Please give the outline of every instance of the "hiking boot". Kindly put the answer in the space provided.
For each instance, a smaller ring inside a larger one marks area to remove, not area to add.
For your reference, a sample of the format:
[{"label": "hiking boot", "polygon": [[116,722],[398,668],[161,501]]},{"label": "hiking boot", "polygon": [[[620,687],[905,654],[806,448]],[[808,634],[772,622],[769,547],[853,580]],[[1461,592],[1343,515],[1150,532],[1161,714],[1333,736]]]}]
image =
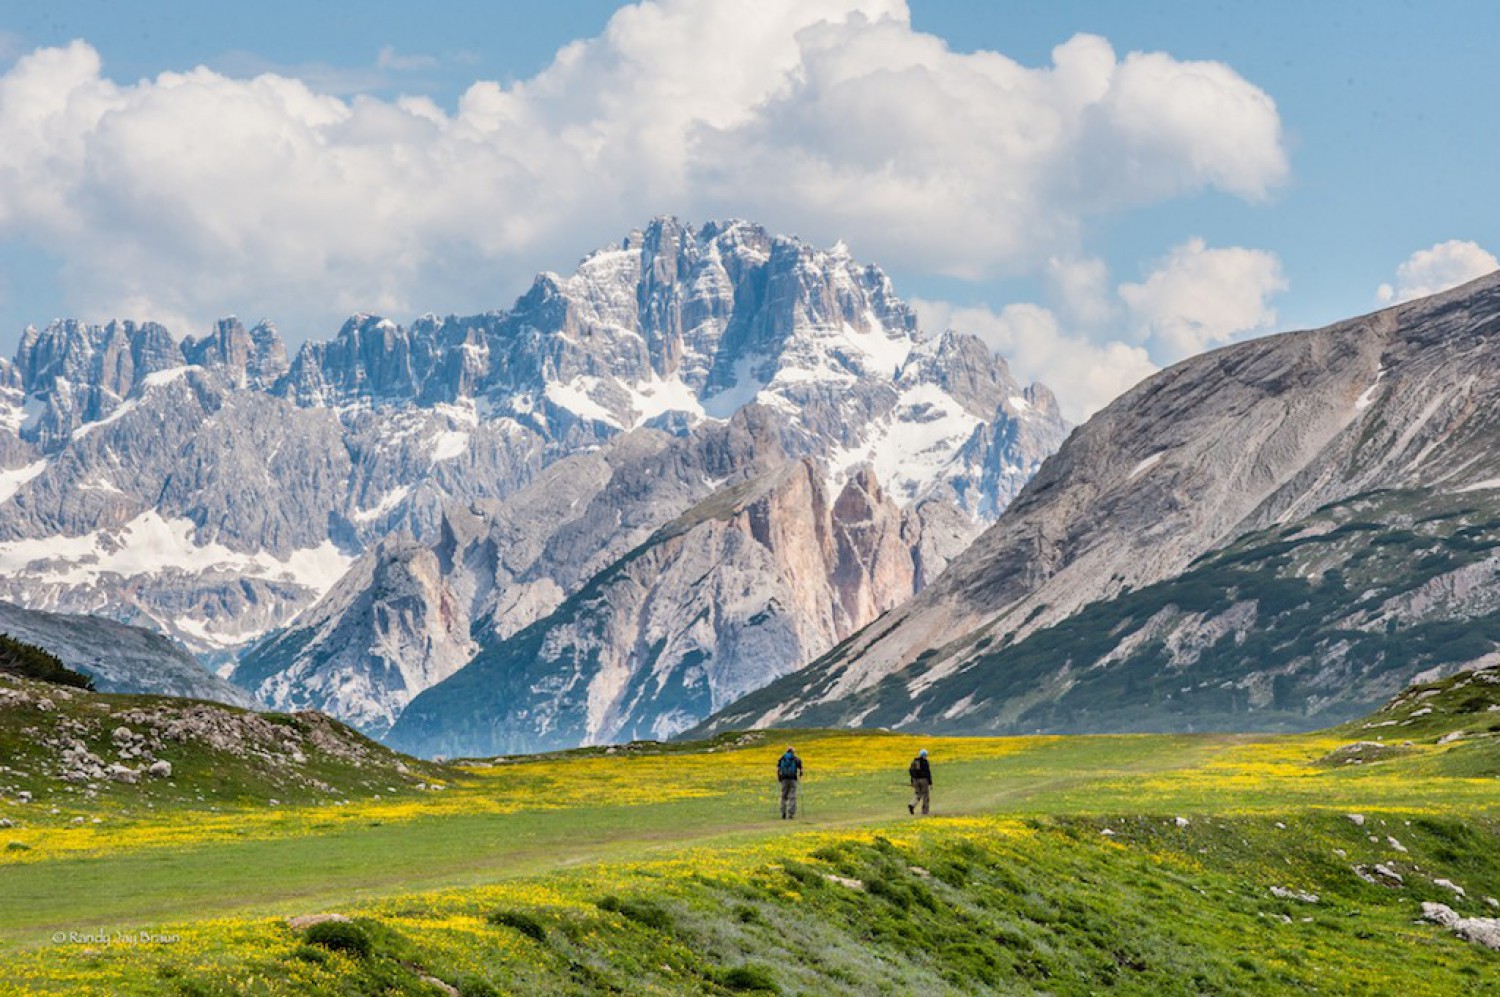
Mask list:
[{"label": "hiking boot", "polygon": [[915,814],[915,804],[910,804],[909,802],[908,806],[908,810],[909,814]]}]

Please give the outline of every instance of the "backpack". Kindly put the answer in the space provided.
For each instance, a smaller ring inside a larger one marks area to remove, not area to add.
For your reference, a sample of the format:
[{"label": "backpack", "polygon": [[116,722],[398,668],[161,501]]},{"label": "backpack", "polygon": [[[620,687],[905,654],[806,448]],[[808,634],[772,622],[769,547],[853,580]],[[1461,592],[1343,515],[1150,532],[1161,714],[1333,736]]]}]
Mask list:
[{"label": "backpack", "polygon": [[920,758],[916,758],[909,764],[909,778],[916,779],[925,777],[924,775]]},{"label": "backpack", "polygon": [[789,754],[783,754],[778,761],[777,768],[778,778],[784,779],[791,778],[796,778],[797,774],[798,762],[796,756]]}]

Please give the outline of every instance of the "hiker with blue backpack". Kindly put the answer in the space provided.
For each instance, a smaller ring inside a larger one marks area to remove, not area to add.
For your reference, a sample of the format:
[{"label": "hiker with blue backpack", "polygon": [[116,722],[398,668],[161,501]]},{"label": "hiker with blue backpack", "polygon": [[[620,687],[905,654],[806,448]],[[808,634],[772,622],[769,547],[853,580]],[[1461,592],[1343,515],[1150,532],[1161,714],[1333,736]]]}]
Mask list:
[{"label": "hiker with blue backpack", "polygon": [[795,817],[798,793],[798,785],[803,769],[802,762],[790,745],[778,760],[777,771],[780,787],[781,819],[790,819]]}]

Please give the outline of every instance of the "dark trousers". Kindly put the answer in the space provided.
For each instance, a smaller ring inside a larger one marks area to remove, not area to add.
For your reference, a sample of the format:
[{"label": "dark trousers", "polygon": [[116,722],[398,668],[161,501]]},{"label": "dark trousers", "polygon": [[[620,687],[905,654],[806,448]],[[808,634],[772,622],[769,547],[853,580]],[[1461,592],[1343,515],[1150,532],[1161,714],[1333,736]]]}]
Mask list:
[{"label": "dark trousers", "polygon": [[795,817],[797,804],[798,788],[798,780],[794,778],[781,778],[780,783],[781,814],[783,818],[790,818]]},{"label": "dark trousers", "polygon": [[915,796],[912,802],[913,809],[919,804],[924,815],[929,813],[931,780],[916,778],[911,780]]}]

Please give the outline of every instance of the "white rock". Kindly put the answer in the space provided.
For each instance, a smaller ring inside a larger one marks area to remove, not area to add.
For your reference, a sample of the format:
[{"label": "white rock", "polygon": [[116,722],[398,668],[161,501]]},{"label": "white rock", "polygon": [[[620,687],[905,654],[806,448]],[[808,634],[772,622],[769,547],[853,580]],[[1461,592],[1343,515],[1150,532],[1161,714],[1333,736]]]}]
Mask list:
[{"label": "white rock", "polygon": [[451,997],[461,997],[461,992],[458,988],[435,977],[423,975],[419,977],[422,982],[434,988]]},{"label": "white rock", "polygon": [[831,882],[845,887],[852,890],[863,892],[866,888],[864,882],[858,879],[849,878],[830,873],[826,873],[825,878]]},{"label": "white rock", "polygon": [[1300,902],[1314,904],[1319,902],[1319,896],[1313,893],[1285,888],[1273,885],[1270,889],[1271,894],[1282,899],[1296,900]]},{"label": "white rock", "polygon": [[294,930],[304,930],[318,924],[328,922],[347,922],[351,920],[348,916],[337,913],[322,913],[296,916],[287,918],[286,923]]},{"label": "white rock", "polygon": [[1460,886],[1445,878],[1439,878],[1433,880],[1434,885],[1450,890],[1460,897],[1466,896],[1466,891]]},{"label": "white rock", "polygon": [[1189,826],[1191,822],[1188,818],[1180,816],[1174,818],[1175,825],[1180,828],[1185,828]]},{"label": "white rock", "polygon": [[1408,849],[1398,840],[1392,836],[1387,836],[1386,841],[1391,848],[1402,853],[1407,853]]},{"label": "white rock", "polygon": [[110,765],[106,771],[109,778],[118,782],[134,784],[138,782],[140,777],[140,771],[117,763]]},{"label": "white rock", "polygon": [[1431,902],[1422,902],[1422,917],[1447,928],[1465,940],[1500,952],[1500,919],[1490,918],[1463,918],[1450,908],[1443,904]]},{"label": "white rock", "polygon": [[1461,731],[1455,731],[1438,738],[1437,745],[1443,745],[1459,741],[1465,737],[1465,732]]},{"label": "white rock", "polygon": [[1365,815],[1356,813],[1346,814],[1347,819],[1357,826],[1361,827],[1364,826],[1366,820]]},{"label": "white rock", "polygon": [[170,762],[163,760],[158,760],[150,765],[147,770],[148,774],[155,777],[166,778],[170,778],[173,770]]}]

